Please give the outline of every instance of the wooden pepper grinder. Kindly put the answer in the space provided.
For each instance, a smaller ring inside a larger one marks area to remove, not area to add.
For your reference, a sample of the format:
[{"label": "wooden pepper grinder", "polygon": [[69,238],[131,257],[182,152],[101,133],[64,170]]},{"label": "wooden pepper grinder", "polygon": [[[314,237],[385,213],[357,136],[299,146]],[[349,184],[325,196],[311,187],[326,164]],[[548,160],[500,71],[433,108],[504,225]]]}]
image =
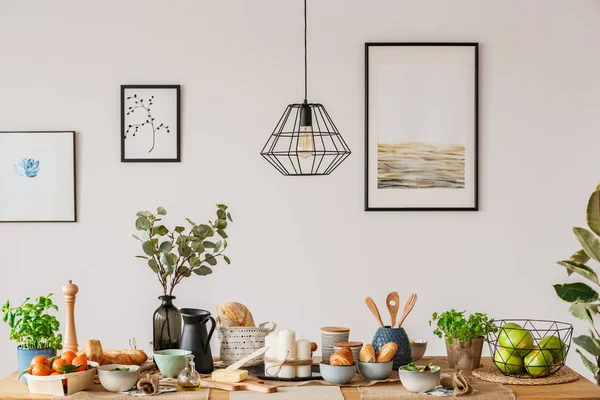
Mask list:
[{"label": "wooden pepper grinder", "polygon": [[75,297],[78,292],[78,286],[74,284],[69,280],[68,284],[65,284],[62,289],[66,308],[66,323],[64,344],[63,347],[64,351],[69,351],[78,352],[78,346],[74,316]]}]

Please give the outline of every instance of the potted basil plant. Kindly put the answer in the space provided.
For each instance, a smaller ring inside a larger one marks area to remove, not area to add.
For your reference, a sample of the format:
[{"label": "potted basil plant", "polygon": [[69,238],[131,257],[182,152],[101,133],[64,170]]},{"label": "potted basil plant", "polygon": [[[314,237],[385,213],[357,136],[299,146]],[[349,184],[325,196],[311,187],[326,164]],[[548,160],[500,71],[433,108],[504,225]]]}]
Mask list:
[{"label": "potted basil plant", "polygon": [[428,323],[436,322],[436,328],[433,333],[440,338],[445,337],[448,360],[450,368],[456,368],[460,370],[469,371],[478,368],[480,364],[483,345],[488,333],[497,331],[493,320],[483,313],[474,313],[466,317],[464,311],[460,312],[453,309],[439,314],[436,311],[432,316],[432,320]]},{"label": "potted basil plant", "polygon": [[[10,327],[10,340],[17,341],[18,369],[20,374],[29,368],[31,360],[37,356],[43,356],[49,359],[56,356],[58,350],[62,350],[62,336],[59,332],[60,324],[56,317],[49,314],[51,310],[58,311],[58,307],[52,302],[51,293],[46,296],[40,296],[32,303],[28,297],[17,307],[11,307],[9,299],[2,306],[3,321]],[[26,383],[24,374],[20,379]]]}]

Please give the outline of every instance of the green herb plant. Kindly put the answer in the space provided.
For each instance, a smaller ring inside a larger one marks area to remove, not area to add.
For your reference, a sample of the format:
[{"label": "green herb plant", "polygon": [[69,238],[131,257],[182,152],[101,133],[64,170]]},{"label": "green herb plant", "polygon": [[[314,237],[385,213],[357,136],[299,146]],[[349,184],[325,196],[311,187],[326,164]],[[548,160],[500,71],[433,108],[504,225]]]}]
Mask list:
[{"label": "green herb plant", "polygon": [[598,385],[600,385],[600,334],[593,319],[599,315],[600,297],[597,290],[600,285],[598,275],[594,269],[587,265],[588,261],[600,262],[600,241],[596,235],[600,235],[600,184],[590,196],[587,207],[586,218],[589,229],[578,227],[573,228],[574,235],[582,248],[576,252],[567,260],[558,261],[558,264],[565,268],[568,276],[584,278],[592,284],[591,286],[583,282],[574,282],[553,285],[556,293],[561,299],[571,304],[569,311],[574,317],[585,321],[589,324],[588,335],[581,335],[573,338],[574,343],[593,357],[593,362],[578,349],[576,350],[587,369],[593,373]]},{"label": "green herb plant", "polygon": [[59,332],[60,324],[56,317],[48,313],[52,310],[58,311],[58,307],[53,303],[51,297],[54,294],[50,293],[49,295],[38,297],[34,302],[30,302],[30,298],[27,298],[17,307],[12,308],[8,299],[2,306],[3,320],[11,328],[9,339],[17,342],[22,348],[35,349],[52,348],[58,350],[62,349],[62,336]]},{"label": "green herb plant", "polygon": [[[197,224],[186,217],[189,227],[177,226],[172,230],[160,223],[161,217],[167,214],[166,208],[158,207],[156,214],[149,211],[139,211],[135,223],[136,229],[140,232],[138,236],[134,233],[133,237],[141,242],[144,255],[135,256],[146,260],[149,267],[156,275],[163,289],[164,296],[172,296],[174,288],[185,278],[189,278],[193,274],[203,276],[212,274],[212,269],[217,263],[220,257],[229,265],[231,260],[223,253],[227,247],[227,235],[225,231],[229,222],[233,222],[227,206],[223,204],[217,204],[216,217],[214,222],[210,221],[206,224]],[[218,240],[213,239],[216,233]]]},{"label": "green herb plant", "polygon": [[452,309],[440,314],[436,312],[432,314],[432,319],[429,323],[430,327],[434,321],[437,325],[433,333],[441,339],[445,335],[447,343],[453,343],[454,338],[460,342],[467,342],[473,339],[484,337],[491,332],[497,332],[497,327],[494,326],[494,320],[489,318],[485,313],[473,313],[467,318],[464,311],[460,312]]}]

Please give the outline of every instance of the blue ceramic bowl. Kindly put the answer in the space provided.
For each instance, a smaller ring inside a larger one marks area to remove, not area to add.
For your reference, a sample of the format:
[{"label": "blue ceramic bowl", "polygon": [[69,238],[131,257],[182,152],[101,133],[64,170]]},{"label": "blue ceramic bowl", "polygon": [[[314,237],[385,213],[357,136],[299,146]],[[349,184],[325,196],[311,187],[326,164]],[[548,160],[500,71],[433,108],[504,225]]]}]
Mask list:
[{"label": "blue ceramic bowl", "polygon": [[398,370],[399,367],[410,363],[412,359],[412,353],[410,341],[404,329],[405,328],[393,328],[386,326],[377,330],[373,338],[372,342],[375,352],[376,352],[388,342],[393,342],[398,345],[398,349],[392,360],[393,362],[393,370]]}]

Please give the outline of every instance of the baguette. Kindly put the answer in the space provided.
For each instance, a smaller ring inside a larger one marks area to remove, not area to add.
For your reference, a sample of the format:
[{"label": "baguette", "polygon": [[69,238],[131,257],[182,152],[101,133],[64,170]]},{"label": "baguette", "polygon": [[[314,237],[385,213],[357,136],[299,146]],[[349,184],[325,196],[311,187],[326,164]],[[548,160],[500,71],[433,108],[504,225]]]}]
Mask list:
[{"label": "baguette", "polygon": [[359,359],[362,362],[366,362],[371,363],[376,362],[376,358],[374,349],[372,345],[373,344],[368,344],[364,345],[360,352]]},{"label": "baguette", "polygon": [[376,355],[376,362],[388,362],[392,360],[398,349],[398,345],[393,342],[389,342],[384,345],[384,346],[380,348]]}]

